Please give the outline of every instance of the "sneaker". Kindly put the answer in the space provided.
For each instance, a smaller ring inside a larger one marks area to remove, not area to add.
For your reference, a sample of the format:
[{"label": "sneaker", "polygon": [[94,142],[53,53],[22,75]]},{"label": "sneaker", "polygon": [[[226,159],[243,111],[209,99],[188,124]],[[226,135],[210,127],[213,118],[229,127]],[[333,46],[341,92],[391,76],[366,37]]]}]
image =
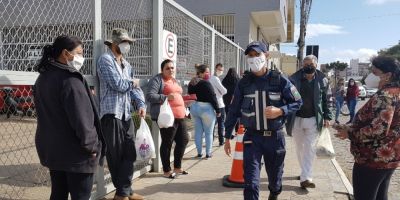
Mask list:
[{"label": "sneaker", "polygon": [[316,186],[314,183],[308,180],[304,181],[300,183],[301,188],[305,189],[308,188],[315,188]]},{"label": "sneaker", "polygon": [[335,120],[336,125],[337,124],[339,124],[341,123],[337,120]]},{"label": "sneaker", "polygon": [[202,154],[198,154],[195,158],[201,159],[202,158]]},{"label": "sneaker", "polygon": [[212,155],[210,153],[208,156],[207,154],[205,158],[207,159],[212,158]]},{"label": "sneaker", "polygon": [[274,195],[270,193],[268,199],[269,200],[278,200],[278,195]]}]

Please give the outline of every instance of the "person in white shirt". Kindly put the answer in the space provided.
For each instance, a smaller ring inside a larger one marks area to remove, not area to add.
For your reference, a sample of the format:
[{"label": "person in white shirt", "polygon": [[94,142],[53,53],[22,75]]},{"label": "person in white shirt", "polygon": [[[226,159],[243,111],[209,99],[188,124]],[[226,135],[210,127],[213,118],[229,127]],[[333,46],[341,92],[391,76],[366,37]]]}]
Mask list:
[{"label": "person in white shirt", "polygon": [[221,114],[217,119],[218,129],[218,134],[219,144],[221,147],[224,143],[224,132],[225,126],[224,128],[225,114],[225,106],[223,100],[223,95],[227,94],[227,89],[223,86],[219,77],[223,74],[224,70],[223,64],[219,63],[215,66],[215,71],[214,75],[210,77],[209,81],[213,87],[214,90],[217,98],[218,104]]}]

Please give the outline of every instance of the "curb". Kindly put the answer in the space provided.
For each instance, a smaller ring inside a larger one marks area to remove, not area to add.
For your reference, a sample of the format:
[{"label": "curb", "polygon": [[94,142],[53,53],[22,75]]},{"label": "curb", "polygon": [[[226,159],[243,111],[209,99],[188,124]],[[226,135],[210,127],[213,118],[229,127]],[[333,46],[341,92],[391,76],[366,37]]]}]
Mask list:
[{"label": "curb", "polygon": [[339,173],[341,180],[345,187],[348,193],[349,197],[350,200],[354,200],[353,186],[352,185],[346,176],[344,172],[334,157],[331,161],[335,168],[338,173]]}]

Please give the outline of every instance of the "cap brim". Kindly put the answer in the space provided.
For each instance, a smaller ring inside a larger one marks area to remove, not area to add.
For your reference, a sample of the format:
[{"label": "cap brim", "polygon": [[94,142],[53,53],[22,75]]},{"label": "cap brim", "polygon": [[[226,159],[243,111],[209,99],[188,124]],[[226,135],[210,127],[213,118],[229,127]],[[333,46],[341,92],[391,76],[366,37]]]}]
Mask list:
[{"label": "cap brim", "polygon": [[[129,44],[134,44],[132,43],[136,40],[135,39],[129,38],[125,38],[120,41],[122,42],[126,42],[124,41],[131,43]],[[107,40],[106,41],[105,39],[104,44],[108,46],[112,44],[113,43],[115,43],[110,39]]]},{"label": "cap brim", "polygon": [[262,50],[262,49],[256,46],[251,46],[247,48],[245,52],[245,56],[246,55],[251,51],[253,50],[257,52],[258,53],[264,52]]},{"label": "cap brim", "polygon": [[133,38],[127,37],[123,37],[125,38],[121,38],[121,42],[125,42],[126,41],[130,43],[131,45],[135,40]]}]

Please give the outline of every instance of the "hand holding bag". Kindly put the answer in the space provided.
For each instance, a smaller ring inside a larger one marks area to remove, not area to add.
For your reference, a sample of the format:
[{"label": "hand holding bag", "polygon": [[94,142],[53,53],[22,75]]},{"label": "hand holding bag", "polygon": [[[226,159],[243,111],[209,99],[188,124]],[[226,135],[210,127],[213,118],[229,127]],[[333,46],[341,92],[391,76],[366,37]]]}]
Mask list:
[{"label": "hand holding bag", "polygon": [[155,149],[154,142],[152,137],[151,132],[144,118],[142,116],[140,126],[136,133],[135,145],[136,153],[137,153],[136,160],[147,160],[153,158],[155,158]]},{"label": "hand holding bag", "polygon": [[323,159],[333,159],[335,156],[335,154],[331,139],[330,134],[330,132],[328,128],[323,128],[320,136],[317,142],[316,147],[316,154],[318,158]]},{"label": "hand holding bag", "polygon": [[165,100],[163,104],[162,104],[160,108],[160,112],[158,118],[157,123],[160,129],[161,128],[167,128],[172,127],[175,119],[171,108],[168,102],[168,100]]}]

